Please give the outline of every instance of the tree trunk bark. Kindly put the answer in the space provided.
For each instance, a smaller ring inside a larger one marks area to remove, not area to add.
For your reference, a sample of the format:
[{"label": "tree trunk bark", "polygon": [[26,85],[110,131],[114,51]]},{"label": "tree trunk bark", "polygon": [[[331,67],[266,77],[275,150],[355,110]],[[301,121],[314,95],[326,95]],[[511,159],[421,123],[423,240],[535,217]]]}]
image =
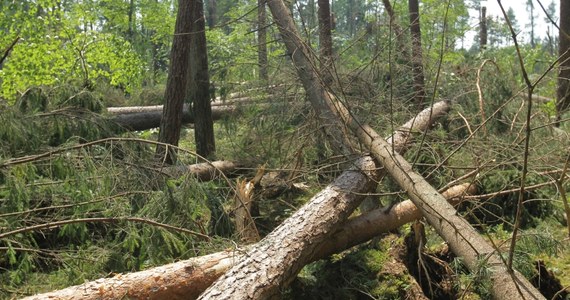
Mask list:
[{"label": "tree trunk bark", "polygon": [[187,102],[192,103],[192,111],[194,116],[196,152],[201,156],[207,158],[215,154],[215,143],[212,114],[212,109],[210,103],[210,85],[208,69],[208,62],[205,30],[204,6],[202,0],[190,0],[191,4],[191,23],[190,46],[188,73]]},{"label": "tree trunk bark", "polygon": [[396,16],[393,8],[389,0],[382,0],[385,9],[389,17],[390,21],[390,28],[393,29],[395,36],[397,48],[396,54],[404,64],[409,64],[410,59],[409,54],[408,48],[405,41],[405,36],[404,31],[400,25]]},{"label": "tree trunk bark", "polygon": [[257,20],[258,48],[258,56],[259,72],[259,76],[261,80],[267,82],[269,78],[268,77],[268,71],[267,69],[268,65],[267,42],[266,31],[267,33],[266,0],[257,0],[258,8],[257,14],[258,22]]},{"label": "tree trunk bark", "polygon": [[485,6],[481,6],[480,25],[480,51],[484,51],[486,49],[487,45],[487,18],[486,13],[487,7]]},{"label": "tree trunk bark", "polygon": [[[195,299],[218,278],[239,261],[245,258],[244,250],[256,248],[257,244],[244,249],[236,249],[219,252],[137,272],[117,275],[111,278],[103,278],[80,285],[60,290],[28,297],[24,300],[63,299],[85,300],[98,299],[123,299],[127,297],[131,299]],[[421,217],[421,213],[409,199],[395,205],[388,212],[383,208],[350,219],[317,249],[311,261],[323,259],[390,231]],[[462,196],[475,192],[475,186],[468,183],[452,187],[443,193],[454,205],[462,201]]]},{"label": "tree trunk bark", "polygon": [[423,106],[425,101],[425,89],[423,67],[423,59],[421,37],[419,6],[419,0],[409,0],[410,33],[412,46],[412,58],[411,56],[412,68],[413,84],[414,94],[413,98],[416,105]]},{"label": "tree trunk bark", "polygon": [[[175,32],[171,52],[170,65],[165,94],[165,103],[160,124],[160,129],[158,139],[159,142],[177,146],[179,141],[182,121],[183,105],[186,94],[186,89],[188,74],[190,43],[191,21],[191,4],[190,0],[179,0],[178,10],[175,27]],[[174,150],[160,145],[156,148],[157,157],[167,163],[174,163],[176,159]]]},{"label": "tree trunk bark", "polygon": [[333,81],[333,73],[332,69],[333,63],[333,50],[331,16],[330,5],[329,0],[318,0],[318,13],[319,33],[320,65],[321,75],[325,86],[326,85],[330,85]]},{"label": "tree trunk bark", "polygon": [[[146,130],[159,127],[163,121],[164,115],[162,111],[152,110],[147,111],[143,110],[142,112],[136,113],[132,113],[118,114],[110,119],[126,130],[135,131]],[[230,105],[226,106],[217,106],[212,109],[212,120],[218,120],[222,118],[239,112],[238,107]],[[194,117],[188,109],[184,108],[180,124],[194,123]]]},{"label": "tree trunk bark", "polygon": [[570,16],[570,1],[566,0],[560,0],[560,15],[559,48],[559,58],[560,56],[557,93],[557,123],[559,123],[561,119],[561,115],[570,108]]}]

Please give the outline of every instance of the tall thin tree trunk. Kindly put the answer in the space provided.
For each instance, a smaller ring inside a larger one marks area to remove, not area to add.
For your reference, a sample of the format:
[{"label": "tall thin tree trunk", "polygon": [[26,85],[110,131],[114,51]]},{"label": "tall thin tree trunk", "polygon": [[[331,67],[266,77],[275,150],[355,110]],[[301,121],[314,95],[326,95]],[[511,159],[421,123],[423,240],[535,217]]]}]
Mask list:
[{"label": "tall thin tree trunk", "polygon": [[354,25],[355,22],[354,17],[354,10],[355,0],[347,0],[346,17],[346,26],[348,30],[349,36],[353,37]]},{"label": "tall thin tree trunk", "polygon": [[307,14],[308,18],[307,23],[309,27],[311,30],[316,26],[315,21],[315,17],[316,9],[315,0],[308,0],[307,7]]},{"label": "tall thin tree trunk", "polygon": [[134,42],[134,38],[135,18],[135,7],[134,0],[130,0],[129,2],[128,19],[128,31],[127,36],[128,34],[128,40],[132,43]]},{"label": "tall thin tree trunk", "polygon": [[192,9],[191,14],[191,29],[190,42],[188,87],[187,97],[192,103],[192,111],[195,121],[195,136],[196,150],[198,154],[204,157],[210,157],[215,151],[215,143],[212,114],[210,99],[210,85],[208,69],[208,62],[205,29],[204,5],[202,0],[190,0]]},{"label": "tall thin tree trunk", "polygon": [[558,79],[557,96],[557,119],[559,124],[562,115],[570,106],[570,16],[570,0],[560,0],[560,26],[559,39],[559,53],[560,59]]},{"label": "tall thin tree trunk", "polygon": [[385,9],[388,15],[390,20],[390,24],[391,28],[394,32],[396,40],[397,52],[397,56],[403,64],[408,64],[410,59],[409,54],[408,48],[405,41],[405,36],[404,31],[400,25],[396,16],[393,8],[389,0],[382,0]]},{"label": "tall thin tree trunk", "polygon": [[257,14],[258,20],[257,25],[258,23],[258,53],[259,75],[260,79],[267,82],[268,78],[268,72],[267,67],[268,61],[267,46],[266,29],[267,25],[266,6],[266,0],[258,0],[258,9]]},{"label": "tall thin tree trunk", "polygon": [[208,27],[211,29],[216,26],[217,22],[217,1],[215,0],[208,0],[208,6],[207,4],[208,13],[207,24],[208,22]]},{"label": "tall thin tree trunk", "polygon": [[410,25],[412,55],[411,59],[412,63],[413,83],[414,96],[413,97],[414,103],[420,106],[424,104],[425,96],[425,91],[423,67],[423,59],[421,37],[419,6],[419,0],[408,0],[409,7]]},{"label": "tall thin tree trunk", "polygon": [[331,16],[330,5],[329,0],[318,0],[318,11],[319,33],[319,40],[320,67],[323,80],[325,85],[332,83],[333,50],[332,35]]},{"label": "tall thin tree trunk", "polygon": [[487,20],[486,13],[487,7],[482,5],[481,9],[480,22],[480,51],[484,51],[486,49],[487,45]]},{"label": "tall thin tree trunk", "polygon": [[[178,10],[175,27],[175,32],[171,52],[170,65],[165,94],[165,100],[158,138],[159,142],[177,146],[179,141],[182,119],[184,100],[186,96],[186,89],[188,81],[188,69],[190,49],[191,13],[191,0],[179,0]],[[158,158],[162,160],[166,163],[173,164],[176,160],[176,151],[162,145],[158,145],[156,151]]]}]

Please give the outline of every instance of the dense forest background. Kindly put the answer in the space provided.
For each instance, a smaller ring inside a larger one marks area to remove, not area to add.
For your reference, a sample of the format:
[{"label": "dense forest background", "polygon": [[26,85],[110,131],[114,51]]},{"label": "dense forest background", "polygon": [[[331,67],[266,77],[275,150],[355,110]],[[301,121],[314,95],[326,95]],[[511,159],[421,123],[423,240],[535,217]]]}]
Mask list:
[{"label": "dense forest background", "polygon": [[[368,126],[396,145],[397,132],[406,132],[407,147],[392,146],[430,186],[443,193],[457,186],[466,187],[453,196],[460,217],[467,220],[500,257],[510,273],[517,270],[549,299],[567,299],[570,283],[569,208],[566,192],[569,155],[567,111],[570,106],[570,2],[526,1],[529,20],[517,20],[513,10],[505,8],[498,17],[487,17],[486,1],[382,0],[292,1],[158,0],[0,0],[0,138],[0,299],[20,298],[138,271],[227,251],[248,253],[276,240],[278,226],[306,208],[315,207],[316,200],[364,156],[373,155],[379,167],[389,168],[354,129],[355,123]],[[486,299],[497,296],[492,279],[493,267],[483,258],[474,269],[430,220],[417,217],[402,224],[390,220],[385,229],[360,228],[354,241],[299,256],[307,261],[277,284],[279,299]],[[410,197],[415,198],[390,171],[372,179],[375,183],[362,193],[363,203],[347,210],[322,236],[326,241],[359,216],[381,221]],[[431,124],[398,128],[428,107],[434,107]],[[547,32],[535,32],[538,19],[547,24]],[[285,6],[287,14],[279,14],[277,2]]]}]

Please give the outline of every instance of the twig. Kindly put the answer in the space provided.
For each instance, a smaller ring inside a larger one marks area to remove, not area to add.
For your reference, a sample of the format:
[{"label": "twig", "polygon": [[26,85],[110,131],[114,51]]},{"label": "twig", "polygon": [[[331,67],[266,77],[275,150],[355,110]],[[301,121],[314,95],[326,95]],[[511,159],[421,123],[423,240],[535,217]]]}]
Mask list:
[{"label": "twig", "polygon": [[566,173],[570,160],[570,151],[569,153],[566,160],[563,171],[560,176],[560,177],[556,182],[557,187],[560,193],[561,199],[563,203],[566,215],[566,221],[568,229],[568,235],[570,238],[570,206],[566,197],[566,192],[564,188],[564,181]]},{"label": "twig", "polygon": [[538,0],[536,1],[540,4],[539,5],[545,14],[548,19],[551,23],[553,25],[561,32],[568,38],[570,38],[569,34],[562,30],[560,30],[560,28],[555,20],[553,20],[551,16],[548,13],[543,5],[540,0]]},{"label": "twig", "polygon": [[4,54],[3,55],[0,59],[0,66],[8,56],[11,51],[16,44],[20,39],[20,36],[17,36],[11,44],[4,50]]},{"label": "twig", "polygon": [[473,132],[469,124],[467,119],[459,112],[458,113],[459,115],[463,120],[464,121],[471,136],[473,135]]},{"label": "twig", "polygon": [[[479,98],[479,105],[481,117],[481,119],[483,122],[486,120],[484,110],[484,104],[483,97],[480,85],[480,75],[481,71],[487,62],[489,62],[493,64],[497,69],[500,73],[500,70],[498,66],[493,60],[487,59],[481,63],[481,64],[477,71],[477,74],[476,85]],[[487,136],[488,132],[487,133],[486,123],[481,124],[483,125],[483,131],[485,136]]]},{"label": "twig", "polygon": [[523,158],[523,163],[520,182],[520,191],[517,204],[517,208],[513,230],[507,265],[508,269],[512,272],[513,270],[512,265],[516,247],[517,237],[521,222],[524,198],[526,177],[528,172],[528,163],[531,133],[531,129],[532,101],[532,95],[535,86],[531,83],[525,67],[523,59],[517,39],[516,34],[500,0],[497,0],[511,33],[512,37],[521,69],[522,75],[527,88],[527,99],[528,103],[525,130],[525,144]]},{"label": "twig", "polygon": [[[490,193],[486,194],[469,196],[469,195],[463,196],[467,199],[475,199],[490,198],[499,196],[513,193],[519,191],[520,191],[520,187],[517,187],[517,188]],[[524,189],[527,191],[536,189],[553,184],[556,184],[556,180],[553,180],[546,182],[529,186],[528,186]]]}]

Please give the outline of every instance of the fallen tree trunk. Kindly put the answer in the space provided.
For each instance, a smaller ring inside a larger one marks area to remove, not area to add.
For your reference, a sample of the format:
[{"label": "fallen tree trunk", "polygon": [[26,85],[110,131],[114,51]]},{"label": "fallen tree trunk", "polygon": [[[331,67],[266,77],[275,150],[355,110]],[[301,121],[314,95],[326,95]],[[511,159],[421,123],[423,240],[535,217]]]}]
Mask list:
[{"label": "fallen tree trunk", "polygon": [[[454,253],[462,258],[468,269],[475,273],[479,271],[482,262],[486,262],[489,267],[489,273],[493,283],[492,292],[495,299],[545,299],[530,283],[525,277],[515,270],[509,270],[493,247],[487,243],[467,221],[458,215],[456,210],[421,176],[414,172],[410,164],[402,157],[383,139],[379,136],[368,125],[363,125],[354,118],[343,103],[337,100],[322,84],[311,55],[296,28],[289,12],[283,1],[273,0],[268,3],[287,49],[292,54],[292,58],[302,83],[317,114],[321,116],[338,117],[352,130],[362,144],[369,148],[375,158],[383,165],[386,170],[407,193],[439,235],[447,242]],[[256,273],[243,278],[243,273],[235,276],[232,283],[249,284],[241,279],[255,277]],[[245,299],[249,295],[242,293],[238,298]],[[206,294],[218,285],[218,281],[214,286],[207,290]],[[265,285],[276,284],[266,280]],[[260,272],[268,272],[269,268],[264,268]],[[268,297],[272,295],[268,293],[263,295]]]},{"label": "fallen tree trunk", "polygon": [[331,184],[312,198],[310,202],[306,204],[247,252],[244,257],[201,295],[199,299],[264,299],[279,295],[280,287],[287,285],[310,260],[318,246],[323,243],[338,226],[347,219],[350,214],[358,205],[364,196],[374,188],[376,183],[372,178],[378,178],[376,165],[370,157],[364,157],[355,162],[352,169],[344,172]]},{"label": "fallen tree trunk", "polygon": [[[351,247],[365,242],[381,234],[395,229],[407,223],[420,219],[422,215],[421,211],[417,208],[411,200],[405,200],[391,207],[375,209],[366,213],[350,219],[340,228],[324,243],[320,246],[318,251],[315,252],[314,260],[324,258],[332,254],[340,252],[339,249],[347,249]],[[451,205],[457,205],[464,199],[463,196],[476,194],[477,190],[475,184],[466,183],[454,186],[443,192],[442,195],[448,200]]]},{"label": "fallen tree trunk", "polygon": [[230,161],[215,161],[211,162],[207,162],[184,166],[172,166],[164,167],[161,171],[171,177],[178,177],[182,176],[186,174],[191,174],[195,176],[198,180],[203,181],[209,181],[219,177],[224,174],[228,174],[235,171],[239,165],[235,163]]},{"label": "fallen tree trunk", "polygon": [[[126,296],[130,298],[175,299],[190,299],[195,298],[228,269],[241,259],[244,250],[239,250],[212,254],[202,258],[197,258],[140,272],[122,275],[112,278],[103,278],[77,286],[54,292],[33,296],[27,299],[118,299]],[[323,258],[370,239],[379,234],[397,228],[418,214],[408,213],[397,207],[409,207],[409,203],[404,201],[391,209],[388,213],[379,211],[372,214],[367,214],[352,220],[345,226],[340,228],[334,239],[330,239],[315,248],[314,252],[306,257],[307,262]],[[411,132],[426,130],[439,118],[447,113],[450,105],[446,102],[438,102],[431,108],[425,109],[398,129],[388,140],[394,143],[394,148],[399,151],[404,151],[410,139]],[[337,192],[351,197],[358,196],[342,189]],[[361,180],[367,182],[372,179],[361,175]],[[350,177],[355,172],[346,172],[342,174]],[[335,185],[329,185],[328,190],[335,189]],[[334,213],[335,209],[323,213],[328,214]],[[318,194],[309,203],[316,201]],[[383,221],[374,218],[388,218]],[[311,232],[303,231],[304,235]],[[358,201],[352,204],[357,205]]]},{"label": "fallen tree trunk", "polygon": [[[136,113],[118,114],[110,119],[120,126],[128,130],[136,131],[141,130],[146,130],[159,127],[162,116],[162,110],[158,110],[154,111],[148,111]],[[212,117],[214,120],[218,120],[225,116],[227,116],[236,113],[239,109],[235,106],[217,106],[212,108]],[[193,123],[194,119],[192,115],[185,107],[184,109],[182,123],[184,124]]]},{"label": "fallen tree trunk", "polygon": [[492,292],[495,299],[545,299],[522,274],[515,270],[508,270],[502,259],[493,247],[463,218],[457,212],[423,177],[415,172],[410,164],[401,156],[392,150],[391,146],[378,135],[367,125],[362,126],[353,121],[351,127],[363,144],[370,148],[373,155],[383,166],[400,187],[404,189],[429,223],[443,239],[447,242],[454,253],[463,260],[468,269],[474,272],[478,272],[480,268],[488,268],[489,275],[493,283]]},{"label": "fallen tree trunk", "polygon": [[[228,268],[242,259],[241,255],[246,250],[238,250],[239,257],[233,257],[231,266],[223,255],[212,254],[211,262],[206,263],[195,271],[208,279],[196,279],[195,274],[176,274],[182,270],[192,270],[197,264],[193,259],[175,264],[180,265],[170,267],[164,266],[155,272],[148,270],[141,275],[122,275],[118,278],[101,279],[82,285],[68,288],[64,290],[35,296],[29,299],[52,299],[48,297],[55,297],[63,299],[112,299],[116,296],[126,295],[130,298],[173,299],[189,299],[191,294],[197,297],[196,290],[204,286],[201,292],[225,271],[220,271],[221,268]],[[404,221],[408,220],[397,206],[410,204],[402,202],[386,213],[377,214],[379,218],[393,218],[389,221],[380,221],[380,225],[393,223],[393,227],[370,227],[356,235],[356,230],[342,229],[340,234],[345,236],[337,238],[340,248],[334,246],[329,238],[320,245],[313,245],[314,252],[307,255],[303,258],[308,262],[321,258],[372,238],[381,233],[401,225],[398,220]],[[435,103],[433,108],[426,109],[403,125],[388,139],[393,143],[396,150],[404,151],[410,139],[410,133],[414,131],[423,131],[430,127],[436,119],[446,114],[449,109],[448,103],[444,102]],[[345,184],[351,186],[361,186],[369,184],[373,180],[360,172],[346,171],[343,175],[350,181]],[[340,188],[333,183],[324,190],[337,190],[338,195],[353,198],[362,196]],[[374,226],[374,221],[359,218],[350,221],[355,227],[368,226]],[[322,206],[324,201],[319,193],[305,206]],[[330,211],[324,210],[323,215],[332,214],[337,210],[335,201],[326,201],[329,205],[333,205]],[[307,239],[307,243],[315,242],[311,237],[311,231],[304,230],[300,231]],[[302,213],[298,213],[288,219],[292,223],[298,222],[298,218],[306,218]],[[187,279],[192,278],[199,281],[210,280],[207,285],[201,283],[193,283]],[[268,244],[265,239],[255,245]],[[362,160],[370,164],[370,156]],[[235,256],[237,252],[228,252],[227,256],[231,255]],[[271,244],[280,250],[280,244]],[[353,201],[353,205],[358,205],[358,201]],[[354,234],[355,242],[350,241]],[[292,279],[297,273],[289,275]],[[360,234],[368,234],[368,238]],[[161,285],[164,289],[156,288]],[[200,257],[195,259],[201,261]],[[381,174],[376,174],[377,178]]]},{"label": "fallen tree trunk", "polygon": [[[148,106],[136,106],[114,107],[107,107],[107,113],[113,115],[118,115],[138,113],[155,112],[162,112],[164,105],[152,105]],[[249,97],[241,98],[233,99],[226,101],[216,102],[211,102],[212,107],[217,106],[225,106],[234,105],[241,102],[253,102],[254,100]],[[186,112],[189,108],[189,104],[184,104],[184,109]]]},{"label": "fallen tree trunk", "polygon": [[[242,105],[254,103],[261,104],[272,103],[276,103],[271,99],[266,99],[268,97],[260,96],[258,97],[248,97],[232,98],[225,100],[218,100],[211,102],[211,107],[222,106],[229,106]],[[141,106],[136,106],[114,107],[107,107],[107,113],[113,115],[117,115],[137,113],[162,111],[164,106],[162,105],[145,105]],[[188,108],[188,104],[184,104],[184,109],[187,110]],[[286,96],[287,99],[291,98],[291,96]]]},{"label": "fallen tree trunk", "polygon": [[[235,249],[215,253],[137,272],[117,275],[111,278],[103,278],[61,290],[24,298],[26,300],[71,299],[77,300],[114,299],[195,299],[220,276],[244,258],[244,249]],[[397,228],[421,217],[421,213],[409,199],[393,206],[388,212],[384,208],[375,210],[348,220],[343,226],[336,230],[331,239],[326,240],[317,250],[311,261],[322,259]],[[453,204],[457,204],[462,200],[462,196],[476,192],[475,186],[467,183],[451,188],[443,193]],[[257,247],[252,244],[249,248]]]},{"label": "fallen tree trunk", "polygon": [[[304,206],[249,251],[244,258],[201,295],[200,299],[266,299],[279,295],[280,288],[288,285],[296,276],[303,266],[310,262],[323,244],[329,239],[329,235],[345,220],[360,203],[368,191],[375,187],[376,183],[381,177],[381,172],[372,170],[373,165],[366,157],[359,160],[355,170],[345,172],[324,190],[311,199],[309,203]],[[391,140],[396,151],[403,151],[412,129],[418,129],[425,130],[438,117],[445,114],[449,107],[447,102],[438,102],[435,111],[431,108],[425,110],[406,124],[406,128],[393,134]]]}]

